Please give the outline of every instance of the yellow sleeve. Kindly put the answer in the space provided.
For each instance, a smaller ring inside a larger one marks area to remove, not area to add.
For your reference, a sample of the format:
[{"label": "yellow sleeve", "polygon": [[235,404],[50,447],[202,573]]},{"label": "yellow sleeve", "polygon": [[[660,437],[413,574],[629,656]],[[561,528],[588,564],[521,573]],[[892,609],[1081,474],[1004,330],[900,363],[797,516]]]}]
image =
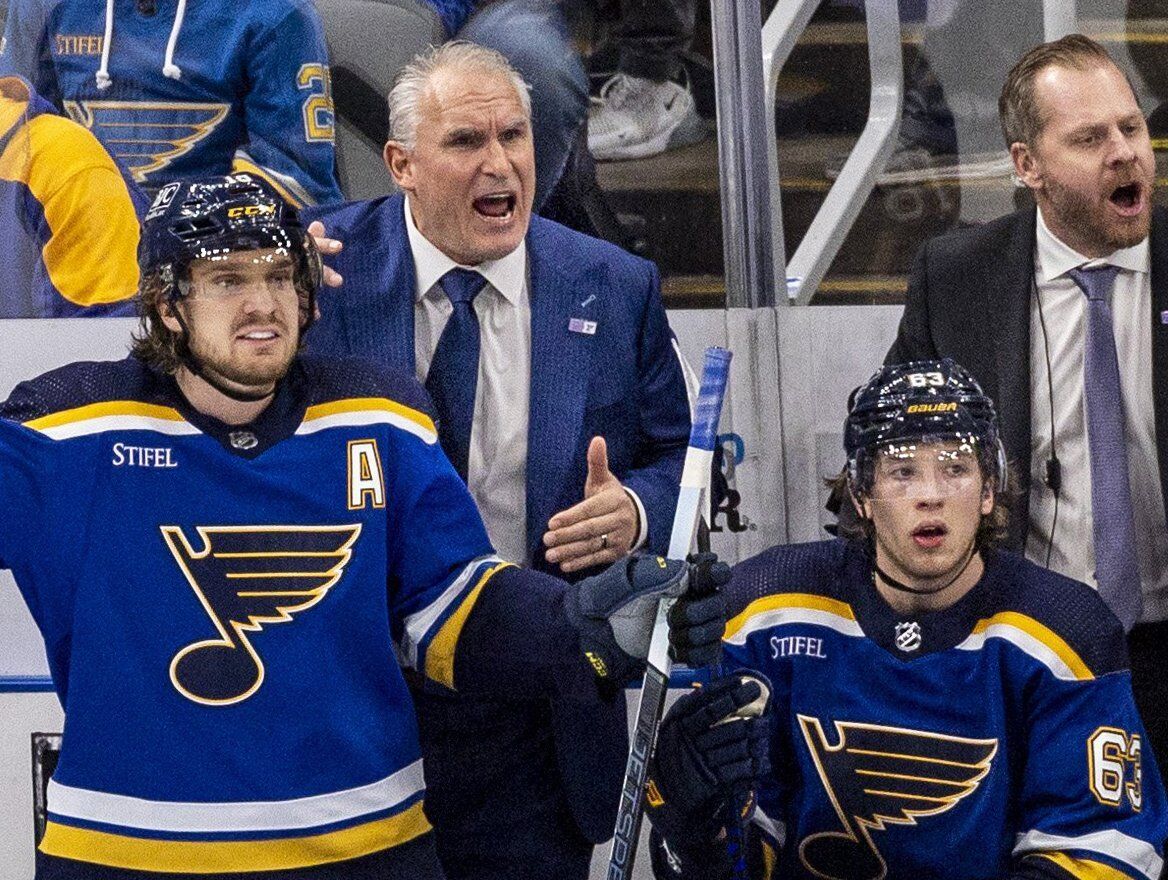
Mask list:
[{"label": "yellow sleeve", "polygon": [[59,294],[74,305],[87,306],[112,303],[134,297],[138,286],[137,250],[139,241],[139,223],[129,191],[117,167],[91,132],[71,120],[46,114],[30,120],[26,182],[33,196],[41,203],[49,238],[43,244],[43,259],[48,276]]}]

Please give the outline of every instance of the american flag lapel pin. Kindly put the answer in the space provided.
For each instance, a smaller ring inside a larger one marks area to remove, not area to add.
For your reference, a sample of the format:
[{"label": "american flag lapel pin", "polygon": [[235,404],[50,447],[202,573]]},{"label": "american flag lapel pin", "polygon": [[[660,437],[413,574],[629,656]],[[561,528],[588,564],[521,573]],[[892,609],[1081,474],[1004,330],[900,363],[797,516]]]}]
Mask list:
[{"label": "american flag lapel pin", "polygon": [[1162,325],[1168,325],[1168,310],[1160,311],[1160,320]]},{"label": "american flag lapel pin", "polygon": [[587,335],[595,335],[597,328],[597,322],[578,317],[574,317],[569,320],[568,328],[572,332]]}]

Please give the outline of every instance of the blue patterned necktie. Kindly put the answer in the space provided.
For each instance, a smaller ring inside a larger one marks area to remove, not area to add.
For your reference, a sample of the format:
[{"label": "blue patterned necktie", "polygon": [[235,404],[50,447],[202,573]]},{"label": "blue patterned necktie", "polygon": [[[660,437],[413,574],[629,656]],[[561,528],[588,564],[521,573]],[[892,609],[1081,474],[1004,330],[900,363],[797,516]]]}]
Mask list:
[{"label": "blue patterned necktie", "polygon": [[1068,274],[1088,297],[1084,371],[1088,443],[1090,459],[1092,510],[1097,582],[1100,595],[1117,616],[1127,632],[1138,620],[1142,611],[1142,594],[1136,547],[1136,537],[1129,475],[1122,396],[1112,314],[1107,298],[1119,270],[1116,266],[1104,265],[1096,268],[1071,270]]},{"label": "blue patterned necktie", "polygon": [[480,332],[478,319],[473,307],[473,300],[486,284],[486,279],[476,271],[456,268],[447,272],[439,282],[452,305],[452,313],[438,341],[424,386],[433,398],[439,420],[438,429],[440,444],[459,475],[466,481],[468,465],[470,438],[473,420],[480,349]]}]

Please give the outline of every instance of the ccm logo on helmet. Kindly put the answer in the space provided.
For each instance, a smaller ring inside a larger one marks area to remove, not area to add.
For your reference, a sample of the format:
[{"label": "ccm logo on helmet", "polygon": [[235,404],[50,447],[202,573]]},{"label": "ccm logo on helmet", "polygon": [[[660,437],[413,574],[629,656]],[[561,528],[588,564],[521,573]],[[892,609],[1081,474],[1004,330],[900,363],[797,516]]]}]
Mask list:
[{"label": "ccm logo on helmet", "polygon": [[957,402],[949,402],[945,403],[937,403],[915,404],[908,406],[906,410],[906,414],[927,413],[956,412],[958,407]]},{"label": "ccm logo on helmet", "polygon": [[228,218],[234,219],[241,217],[246,217],[266,215],[275,215],[276,206],[273,204],[266,205],[254,205],[240,206],[228,208],[227,213]]}]

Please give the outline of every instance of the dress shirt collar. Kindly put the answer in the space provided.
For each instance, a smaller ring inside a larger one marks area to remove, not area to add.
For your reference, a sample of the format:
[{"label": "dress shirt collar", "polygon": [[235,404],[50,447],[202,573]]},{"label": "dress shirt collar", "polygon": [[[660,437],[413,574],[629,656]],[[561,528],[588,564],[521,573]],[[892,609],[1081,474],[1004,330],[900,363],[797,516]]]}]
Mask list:
[{"label": "dress shirt collar", "polygon": [[1046,225],[1041,208],[1038,208],[1037,245],[1040,281],[1047,283],[1075,268],[1088,264],[1093,266],[1106,264],[1116,266],[1123,270],[1139,273],[1150,273],[1150,252],[1148,236],[1134,246],[1117,250],[1103,258],[1089,259],[1076,251],[1058,238]]},{"label": "dress shirt collar", "polygon": [[[405,223],[416,272],[417,286],[414,299],[419,302],[433,289],[448,271],[461,265],[451,259],[425,237],[417,228],[413,220],[408,197],[403,200]],[[482,274],[490,285],[512,304],[520,305],[523,288],[526,282],[526,241],[524,238],[515,250],[501,258],[466,267]]]}]

